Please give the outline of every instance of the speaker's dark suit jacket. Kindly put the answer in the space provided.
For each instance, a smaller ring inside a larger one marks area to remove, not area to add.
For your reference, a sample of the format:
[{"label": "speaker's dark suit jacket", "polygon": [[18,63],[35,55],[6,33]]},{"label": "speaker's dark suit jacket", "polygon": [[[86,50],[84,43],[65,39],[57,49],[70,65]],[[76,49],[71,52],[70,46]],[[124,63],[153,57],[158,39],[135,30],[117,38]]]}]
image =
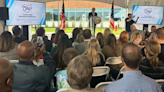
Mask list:
[{"label": "speaker's dark suit jacket", "polygon": [[[90,12],[88,17],[89,23],[89,29],[90,27],[90,19],[93,15],[92,12]],[[94,30],[96,26],[96,25],[94,22]],[[98,16],[97,15],[96,11],[94,16]]]}]

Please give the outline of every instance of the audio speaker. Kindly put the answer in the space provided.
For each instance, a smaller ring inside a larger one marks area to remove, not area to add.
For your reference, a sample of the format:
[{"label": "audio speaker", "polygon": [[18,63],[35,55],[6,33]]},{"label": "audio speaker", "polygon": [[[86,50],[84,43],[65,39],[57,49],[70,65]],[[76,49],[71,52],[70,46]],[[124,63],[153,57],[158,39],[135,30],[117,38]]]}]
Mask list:
[{"label": "audio speaker", "polygon": [[0,20],[9,20],[9,11],[7,7],[0,7]]}]

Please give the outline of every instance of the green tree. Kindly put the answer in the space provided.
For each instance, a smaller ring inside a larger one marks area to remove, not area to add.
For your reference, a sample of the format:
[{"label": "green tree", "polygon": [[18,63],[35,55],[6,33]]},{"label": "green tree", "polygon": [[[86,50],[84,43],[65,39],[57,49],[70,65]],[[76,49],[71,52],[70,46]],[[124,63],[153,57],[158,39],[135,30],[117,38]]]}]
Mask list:
[{"label": "green tree", "polygon": [[66,21],[66,28],[68,28],[68,21]]},{"label": "green tree", "polygon": [[52,26],[54,29],[55,27],[55,23],[53,21]]}]

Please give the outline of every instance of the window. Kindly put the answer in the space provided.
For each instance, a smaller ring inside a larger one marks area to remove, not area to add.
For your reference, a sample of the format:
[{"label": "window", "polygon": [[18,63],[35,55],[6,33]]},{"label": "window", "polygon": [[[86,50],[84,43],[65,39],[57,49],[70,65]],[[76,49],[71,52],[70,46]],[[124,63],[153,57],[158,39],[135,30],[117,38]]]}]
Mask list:
[{"label": "window", "polygon": [[69,21],[75,21],[75,12],[69,12],[69,19],[68,17]]},{"label": "window", "polygon": [[103,12],[103,21],[109,21],[110,17],[110,16],[109,12]]},{"label": "window", "polygon": [[52,21],[52,12],[46,12],[46,21]]},{"label": "window", "polygon": [[57,21],[58,21],[58,12],[53,12],[53,15],[54,19],[52,20]]},{"label": "window", "polygon": [[82,21],[82,15],[86,13],[84,12],[76,12],[76,21]]}]

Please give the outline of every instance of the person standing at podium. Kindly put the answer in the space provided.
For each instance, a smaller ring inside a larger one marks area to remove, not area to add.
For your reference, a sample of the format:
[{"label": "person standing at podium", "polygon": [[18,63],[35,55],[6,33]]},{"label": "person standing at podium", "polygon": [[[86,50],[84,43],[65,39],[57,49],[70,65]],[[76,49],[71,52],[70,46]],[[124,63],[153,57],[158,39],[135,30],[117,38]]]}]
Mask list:
[{"label": "person standing at podium", "polygon": [[[90,18],[95,17],[93,16],[97,16],[97,12],[96,14],[95,9],[93,6],[92,10],[93,11],[89,13],[88,19],[89,21],[89,27],[90,29],[90,25],[93,25],[91,24],[90,23],[94,23],[93,22],[90,22]],[[95,21],[94,24],[93,27],[94,25],[94,30],[93,30],[95,34],[95,30],[96,26]],[[94,34],[93,35],[94,37]]]}]

